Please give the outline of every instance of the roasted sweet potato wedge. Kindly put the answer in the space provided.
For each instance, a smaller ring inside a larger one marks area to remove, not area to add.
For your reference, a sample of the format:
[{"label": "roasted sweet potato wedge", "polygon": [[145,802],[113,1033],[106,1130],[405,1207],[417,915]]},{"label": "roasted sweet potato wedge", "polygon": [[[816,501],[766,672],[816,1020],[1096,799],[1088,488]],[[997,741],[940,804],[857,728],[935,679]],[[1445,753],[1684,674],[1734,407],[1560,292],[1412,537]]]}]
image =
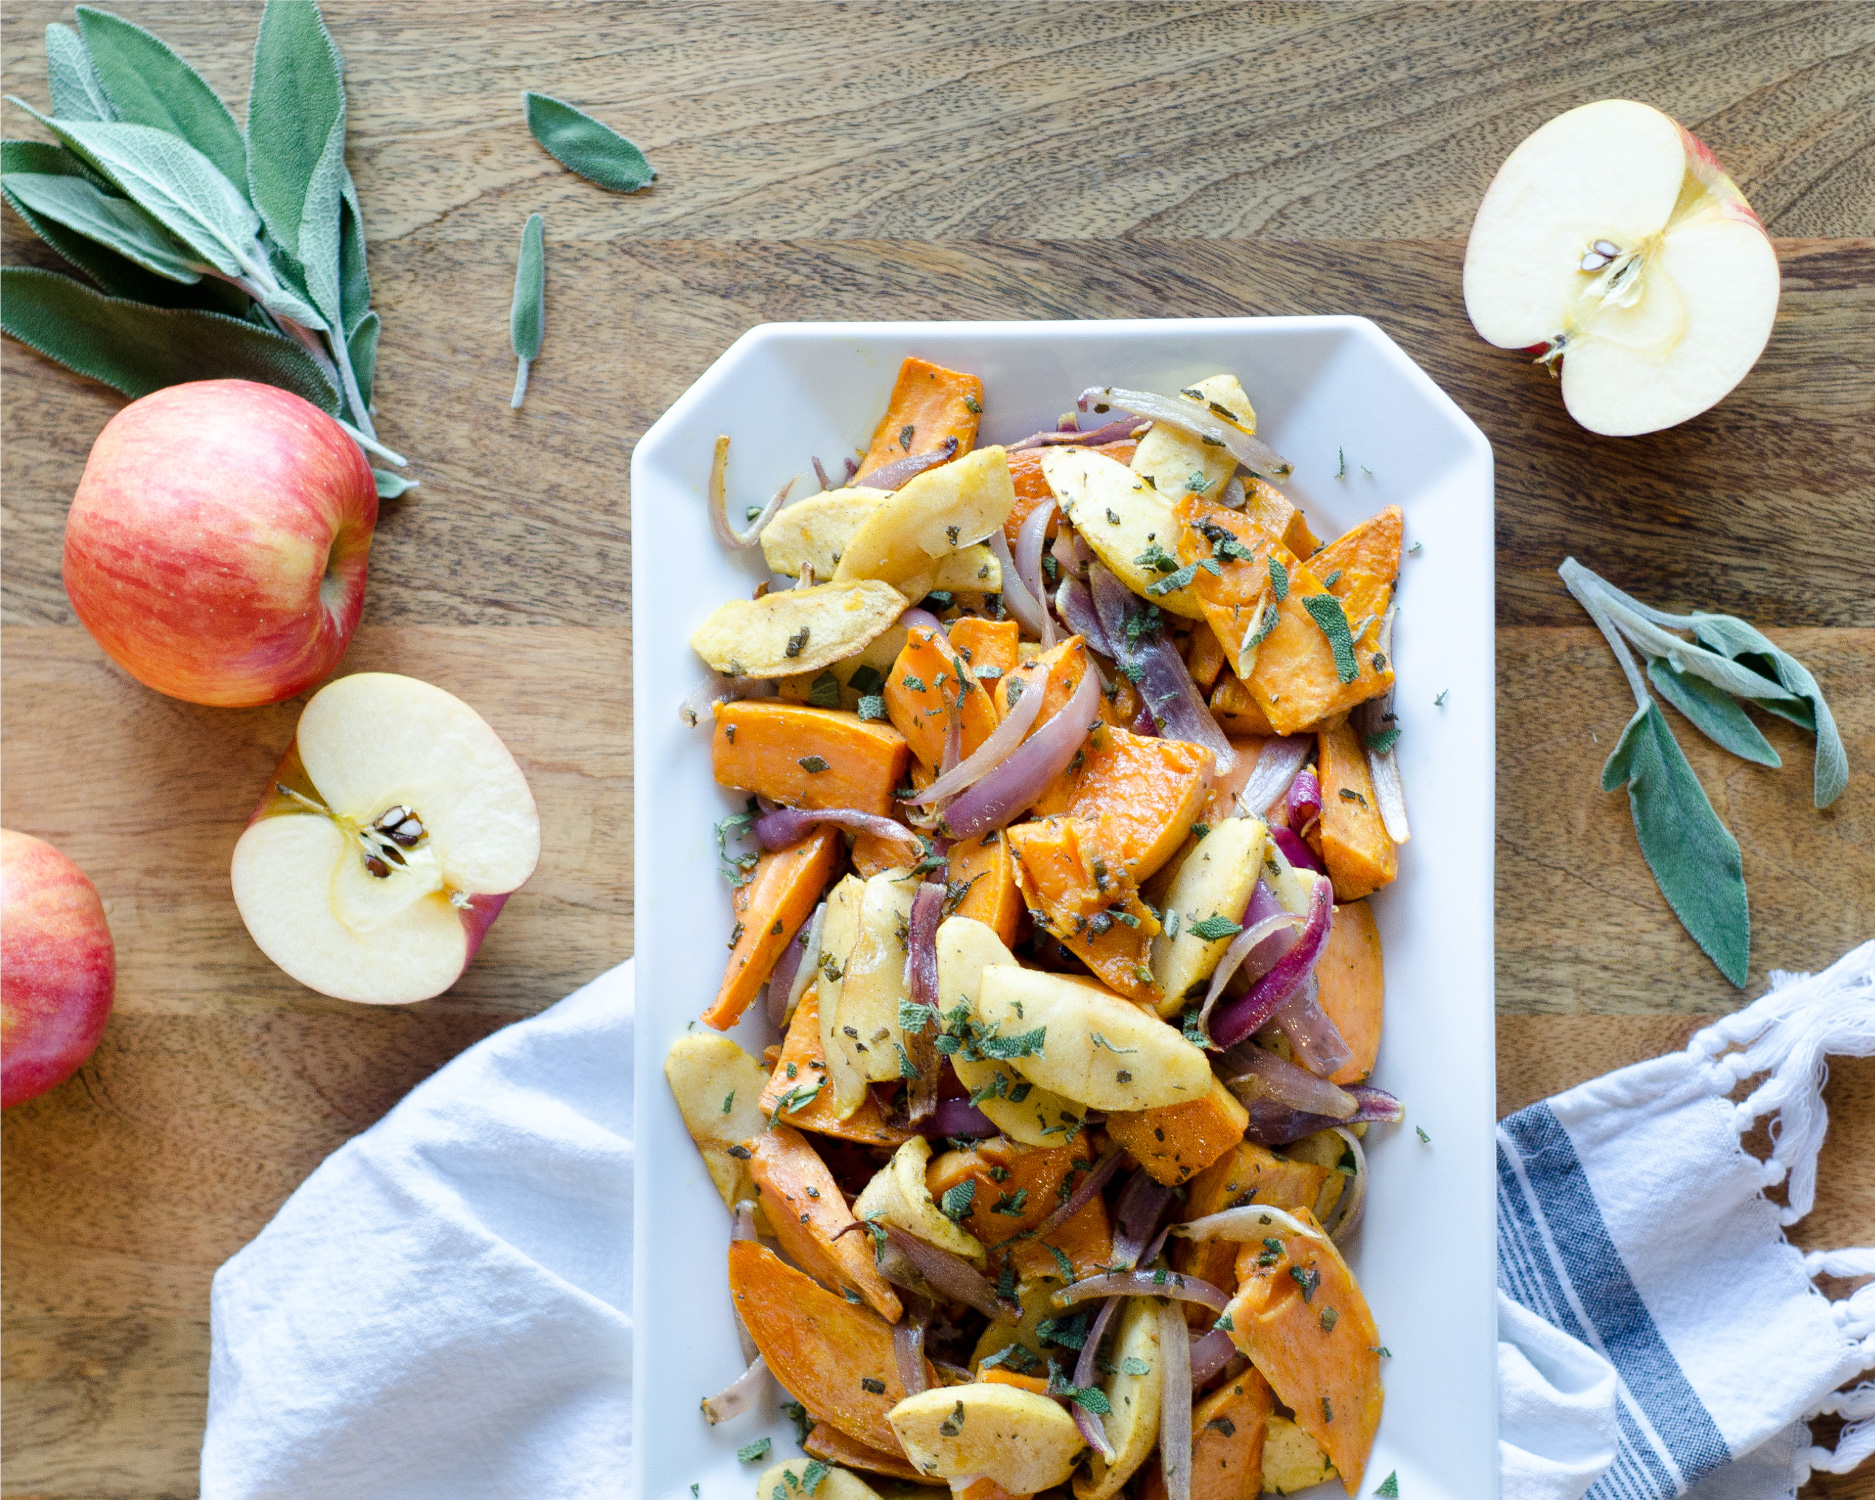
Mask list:
[{"label": "roasted sweet potato wedge", "polygon": [[1398,875],[1398,851],[1382,821],[1359,735],[1346,724],[1318,735],[1318,776],[1322,790],[1321,837],[1323,858],[1328,867],[1338,902],[1352,902],[1392,882]]},{"label": "roasted sweet potato wedge", "polygon": [[980,377],[947,369],[911,355],[903,361],[889,401],[854,480],[860,483],[867,475],[910,454],[926,453],[938,447],[948,438],[957,438],[956,458],[971,452],[975,442],[982,405],[983,386]]},{"label": "roasted sweet potato wedge", "polygon": [[1384,970],[1379,936],[1371,910],[1363,899],[1336,906],[1327,944],[1315,968],[1320,1003],[1352,1051],[1352,1058],[1331,1080],[1342,1085],[1364,1081],[1372,1072],[1380,1043],[1384,1000]]},{"label": "roasted sweet potato wedge", "polygon": [[815,1423],[802,1445],[806,1453],[825,1462],[905,1481],[919,1482],[922,1478],[900,1451],[889,1453],[867,1446],[826,1422]]},{"label": "roasted sweet potato wedge", "polygon": [[[1193,1500],[1255,1500],[1263,1489],[1262,1456],[1273,1397],[1267,1383],[1254,1367],[1198,1400],[1193,1413],[1190,1493]],[[1167,1500],[1162,1467],[1148,1464],[1142,1500]]]},{"label": "roasted sweet potato wedge", "polygon": [[[1255,1201],[1290,1211],[1305,1208],[1318,1215],[1326,1212],[1341,1192],[1341,1179],[1331,1168],[1281,1157],[1257,1143],[1242,1140],[1191,1181],[1181,1219],[1187,1222]],[[1237,1246],[1227,1241],[1196,1242],[1175,1237],[1170,1243],[1173,1268],[1229,1291],[1234,1288]],[[1188,1320],[1194,1328],[1209,1328],[1214,1314],[1197,1303],[1188,1308]]]},{"label": "roasted sweet potato wedge", "polygon": [[888,715],[922,765],[933,767],[940,765],[952,713],[961,718],[963,756],[973,753],[1000,722],[989,697],[965,666],[960,674],[961,659],[946,652],[929,626],[913,626],[886,680],[882,691]]},{"label": "roasted sweet potato wedge", "polygon": [[[869,1447],[891,1454],[902,1450],[886,1416],[906,1394],[898,1376],[890,1326],[868,1308],[848,1302],[755,1241],[735,1241],[728,1249],[729,1282],[735,1307],[770,1369],[782,1386],[817,1417]],[[927,1380],[936,1385],[936,1371],[928,1371]]]},{"label": "roasted sweet potato wedge", "polygon": [[844,856],[844,845],[835,826],[826,824],[815,827],[802,842],[791,847],[762,854],[750,880],[735,891],[733,905],[738,922],[733,945],[717,997],[702,1018],[708,1025],[724,1031],[736,1023],[767,981],[779,957],[813,911]]},{"label": "roasted sweet potato wedge", "polygon": [[882,816],[892,812],[894,789],[903,784],[910,751],[902,734],[890,724],[861,720],[856,714],[767,699],[717,704],[711,754],[718,783],[768,797],[785,806],[809,808],[852,808]]},{"label": "roasted sweet potato wedge", "polygon": [[929,1164],[926,1181],[933,1200],[946,1205],[948,1195],[961,1190],[968,1195],[968,1210],[955,1220],[985,1246],[996,1246],[1041,1223],[1069,1196],[1093,1162],[1086,1146],[1032,1148],[998,1137],[966,1150],[949,1150]]},{"label": "roasted sweet potato wedge", "polygon": [[1138,1112],[1114,1112],[1107,1117],[1107,1130],[1115,1142],[1126,1147],[1152,1179],[1168,1186],[1179,1186],[1242,1141],[1249,1112],[1221,1082],[1214,1078],[1210,1092],[1201,1099]]},{"label": "roasted sweet potato wedge", "polygon": [[877,1269],[865,1234],[844,1233],[856,1222],[836,1181],[809,1141],[795,1128],[780,1123],[752,1138],[749,1167],[765,1213],[781,1248],[795,1263],[834,1289],[852,1288],[889,1323],[896,1323],[904,1310],[898,1296]]},{"label": "roasted sweet potato wedge", "polygon": [[994,691],[994,682],[1013,669],[1019,661],[1020,630],[1017,621],[1010,619],[994,621],[976,616],[966,616],[951,622],[947,632],[953,645],[988,691]]},{"label": "roasted sweet potato wedge", "polygon": [[898,1147],[912,1132],[889,1124],[876,1094],[869,1092],[857,1111],[845,1119],[839,1118],[826,1077],[826,1065],[820,1039],[818,985],[810,985],[803,995],[792,1020],[777,1064],[760,1099],[763,1114],[781,1119],[803,1130],[873,1146]]},{"label": "roasted sweet potato wedge", "polygon": [[[1007,460],[1017,500],[1005,525],[1007,541],[1013,549],[1022,522],[1035,507],[1055,497],[1042,472],[1041,461],[1048,448],[1038,447],[1008,453]],[[1130,464],[1138,446],[1131,438],[1096,446],[1092,451],[1100,453],[1123,465]],[[1046,535],[1057,536],[1060,518],[1058,514],[1048,522]]]},{"label": "roasted sweet potato wedge", "polygon": [[1015,866],[1008,842],[998,829],[951,846],[946,880],[954,886],[960,884],[966,889],[953,914],[979,920],[992,929],[1003,944],[1014,945],[1023,909],[1015,875]]},{"label": "roasted sweet potato wedge", "polygon": [[1015,858],[1017,882],[1030,912],[1114,992],[1141,1003],[1156,1005],[1163,997],[1149,964],[1151,939],[1160,931],[1159,921],[1143,903],[1120,854],[1121,840],[1109,834],[1105,815],[1097,821],[1073,817],[1055,817],[1010,826],[1003,834]]},{"label": "roasted sweet potato wedge", "polygon": [[1043,793],[1032,810],[1035,817],[1062,814],[1101,822],[1101,835],[1119,854],[1122,864],[1135,883],[1143,882],[1161,867],[1186,837],[1208,790],[1213,758],[1211,750],[1182,741],[1146,736],[1104,723],[1090,734],[1079,757]]}]

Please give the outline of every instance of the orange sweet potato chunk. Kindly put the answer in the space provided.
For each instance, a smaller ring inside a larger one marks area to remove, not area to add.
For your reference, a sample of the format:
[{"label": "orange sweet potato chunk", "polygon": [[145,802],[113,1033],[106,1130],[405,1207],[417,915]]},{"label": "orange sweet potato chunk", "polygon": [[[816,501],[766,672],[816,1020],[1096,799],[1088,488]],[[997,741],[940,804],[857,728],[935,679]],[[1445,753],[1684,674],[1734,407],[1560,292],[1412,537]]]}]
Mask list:
[{"label": "orange sweet potato chunk", "polygon": [[1380,620],[1378,612],[1363,626],[1363,617],[1351,617],[1356,675],[1349,683],[1340,681],[1330,640],[1305,607],[1304,598],[1328,593],[1310,562],[1289,569],[1288,593],[1279,605],[1277,622],[1260,647],[1247,687],[1277,733],[1290,734],[1315,727],[1345,714],[1356,705],[1392,687],[1393,670],[1377,647]]},{"label": "orange sweet potato chunk", "polygon": [[1384,998],[1384,972],[1379,934],[1371,911],[1364,900],[1335,906],[1328,941],[1314,971],[1321,1006],[1335,1024],[1354,1055],[1331,1080],[1342,1085],[1364,1081],[1373,1071],[1381,1036]]},{"label": "orange sweet potato chunk", "polygon": [[1186,742],[1142,735],[1104,724],[1090,735],[1077,763],[1072,763],[1039,798],[1032,812],[1039,817],[1060,814],[1101,822],[1102,835],[1117,849],[1124,867],[1136,882],[1143,881],[1163,865],[1187,835],[1208,790],[1213,757],[1211,750]]},{"label": "orange sweet potato chunk", "polygon": [[[1193,590],[1201,602],[1229,605],[1254,603],[1268,586],[1267,557],[1275,554],[1287,568],[1295,560],[1281,541],[1282,531],[1265,516],[1230,509],[1195,494],[1179,498],[1174,511],[1180,521],[1175,550],[1182,564],[1210,559],[1220,570],[1214,575],[1204,568],[1193,580]],[[1227,539],[1238,545],[1220,551]],[[1240,550],[1254,554],[1249,559],[1239,555]]]},{"label": "orange sweet potato chunk", "polygon": [[952,371],[914,356],[904,359],[886,410],[875,432],[853,482],[862,483],[868,474],[910,454],[930,452],[952,436],[959,440],[955,458],[969,453],[974,446],[982,407],[983,384],[978,376]]},{"label": "orange sweet potato chunk", "polygon": [[969,1149],[946,1151],[927,1167],[927,1185],[935,1201],[941,1201],[946,1193],[968,1182],[974,1184],[969,1211],[957,1223],[987,1247],[994,1247],[1043,1222],[1065,1199],[1063,1183],[1069,1195],[1092,1164],[1092,1152],[1083,1145],[1043,1148],[1026,1147],[998,1136]]},{"label": "orange sweet potato chunk", "polygon": [[1014,860],[1007,841],[1000,830],[993,830],[970,840],[954,844],[949,853],[947,881],[967,888],[953,914],[980,921],[992,928],[1005,946],[1014,946],[1023,909],[1022,899],[1016,883]]},{"label": "orange sweet potato chunk", "polygon": [[[1274,1404],[1269,1385],[1253,1367],[1198,1401],[1193,1409],[1190,1492],[1191,1500],[1255,1500],[1262,1491],[1262,1457],[1267,1421]],[[1144,1468],[1145,1479],[1142,1500],[1167,1500],[1162,1466],[1151,1462]]]},{"label": "orange sweet potato chunk", "polygon": [[[797,1107],[784,1111],[780,1117],[800,1129],[873,1146],[896,1147],[910,1137],[911,1131],[889,1125],[876,1094],[870,1092],[855,1113],[842,1121],[835,1112],[830,1085],[826,1085],[826,1065],[819,1034],[817,985],[809,985],[797,1006],[778,1059],[760,1100],[761,1111],[773,1118],[779,1105],[792,1092],[796,1092]],[[808,1099],[816,1084],[824,1085]]]},{"label": "orange sweet potato chunk", "polygon": [[[1076,1280],[1098,1273],[1112,1263],[1112,1226],[1104,1200],[1097,1194],[1073,1215],[1044,1238],[1007,1240],[1002,1253],[1012,1258],[1019,1282],[1045,1277],[1060,1278],[1060,1268],[1052,1251],[1058,1250],[1069,1259]],[[990,1270],[1000,1275],[1000,1263],[992,1256]]]},{"label": "orange sweet potato chunk", "polygon": [[1126,1147],[1154,1180],[1168,1186],[1178,1186],[1242,1142],[1248,1119],[1247,1110],[1216,1077],[1204,1098],[1142,1111],[1109,1113],[1106,1129],[1115,1142]]},{"label": "orange sweet potato chunk", "polygon": [[1385,611],[1399,570],[1403,530],[1403,513],[1398,505],[1389,507],[1343,534],[1309,560],[1309,569],[1341,603],[1351,622],[1359,622]]},{"label": "orange sweet potato chunk", "polygon": [[851,1288],[888,1322],[896,1323],[903,1312],[901,1300],[879,1272],[864,1236],[843,1233],[856,1222],[835,1179],[809,1141],[797,1129],[778,1123],[752,1141],[749,1167],[765,1214],[783,1251],[799,1266],[833,1289]]},{"label": "orange sweet potato chunk", "polygon": [[1359,735],[1346,724],[1318,736],[1318,778],[1322,787],[1321,852],[1332,879],[1337,900],[1350,903],[1392,882],[1398,874],[1398,851],[1382,823]]},{"label": "orange sweet potato chunk", "polygon": [[1149,966],[1150,941],[1162,928],[1143,901],[1119,854],[1119,839],[1107,835],[1105,818],[1098,821],[1058,816],[1011,826],[1003,831],[1015,858],[1017,882],[1030,912],[1110,989],[1140,1003],[1156,1005],[1163,996]]},{"label": "orange sweet potato chunk", "polygon": [[837,827],[822,823],[797,845],[761,854],[751,878],[734,892],[733,905],[738,920],[735,938],[718,996],[702,1018],[709,1026],[724,1030],[735,1024],[772,973],[776,961],[809,916],[838,869],[845,852]]},{"label": "orange sweet potato chunk", "polygon": [[1211,712],[1228,737],[1244,737],[1269,738],[1277,732],[1260,705],[1240,679],[1227,667],[1220,677],[1210,699]]},{"label": "orange sweet potato chunk", "polygon": [[[1338,1175],[1330,1168],[1280,1157],[1258,1143],[1241,1140],[1192,1180],[1180,1219],[1187,1222],[1252,1202],[1267,1204],[1292,1212],[1299,1208],[1325,1212],[1325,1188]],[[1176,1238],[1171,1243],[1173,1268],[1230,1291],[1236,1284],[1235,1268],[1239,1246],[1225,1240],[1197,1242]],[[1188,1311],[1188,1320],[1194,1328],[1208,1328],[1215,1317],[1209,1310],[1195,1304]]]},{"label": "orange sweet potato chunk", "polygon": [[1187,669],[1201,692],[1208,692],[1214,684],[1224,665],[1223,649],[1214,630],[1208,623],[1200,622],[1194,626],[1190,636],[1186,659]]},{"label": "orange sweet potato chunk", "polygon": [[995,681],[1015,668],[1019,660],[1020,627],[1015,620],[994,621],[975,616],[966,616],[953,621],[948,627],[949,639],[988,691],[993,694]]},{"label": "orange sweet potato chunk", "polygon": [[[1283,1241],[1280,1255],[1249,1254],[1239,1259],[1248,1271],[1227,1310],[1232,1341],[1268,1380],[1276,1397],[1294,1412],[1296,1423],[1323,1448],[1353,1494],[1357,1495],[1384,1403],[1379,1376],[1379,1335],[1362,1291],[1336,1248],[1329,1241],[1271,1226],[1272,1237]],[[1307,1210],[1295,1210],[1295,1217],[1316,1228]]]},{"label": "orange sweet potato chunk", "polygon": [[[1041,470],[1041,460],[1048,448],[1036,448],[1009,452],[1007,460],[1016,499],[1005,524],[1006,539],[1013,550],[1022,521],[1038,506],[1054,496]],[[1090,449],[1125,465],[1129,465],[1138,446],[1133,439],[1123,439]],[[1057,536],[1060,519],[1058,512],[1047,524],[1046,535]]]},{"label": "orange sweet potato chunk", "polygon": [[[729,1283],[736,1308],[769,1368],[783,1387],[817,1417],[870,1448],[892,1455],[904,1452],[885,1415],[907,1394],[898,1376],[890,1326],[869,1308],[848,1302],[755,1241],[735,1241],[728,1249]],[[929,1384],[938,1384],[935,1371],[927,1371]]]},{"label": "orange sweet potato chunk", "polygon": [[870,1447],[845,1434],[827,1422],[816,1422],[802,1446],[807,1455],[837,1466],[861,1470],[915,1483],[925,1477],[904,1457],[902,1451],[887,1453]]},{"label": "orange sweet potato chunk", "polygon": [[959,668],[962,662],[943,649],[931,627],[914,625],[882,688],[888,716],[923,766],[934,767],[940,765],[953,706],[962,719],[962,755],[973,754],[1000,721],[984,688]]},{"label": "orange sweet potato chunk", "polygon": [[719,784],[763,795],[785,806],[809,808],[851,808],[882,815],[892,812],[892,791],[903,783],[909,752],[904,736],[892,725],[862,720],[856,714],[767,699],[717,704],[712,742],[713,771]]}]

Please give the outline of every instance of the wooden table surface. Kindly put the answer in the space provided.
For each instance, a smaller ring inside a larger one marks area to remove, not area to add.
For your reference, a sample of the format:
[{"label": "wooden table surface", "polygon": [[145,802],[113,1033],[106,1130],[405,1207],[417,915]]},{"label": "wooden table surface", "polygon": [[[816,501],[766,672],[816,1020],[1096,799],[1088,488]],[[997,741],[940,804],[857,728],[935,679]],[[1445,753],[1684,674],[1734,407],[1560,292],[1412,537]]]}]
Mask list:
[{"label": "wooden table surface", "polygon": [[[460,1049],[547,1004],[632,951],[627,461],[635,438],[743,330],[760,320],[1362,313],[1382,325],[1485,429],[1498,458],[1497,1006],[1500,1110],[1671,1046],[1741,1001],[1673,921],[1639,857],[1623,798],[1598,792],[1598,768],[1632,707],[1612,660],[1554,576],[1569,553],[1657,605],[1730,610],[1762,624],[1817,670],[1840,721],[1856,775],[1833,810],[1809,807],[1810,748],[1779,722],[1780,773],[1729,760],[1678,726],[1696,769],[1743,847],[1753,914],[1752,995],[1772,968],[1816,968],[1875,931],[1875,14],[1869,5],[876,5],[508,5],[332,0],[326,15],[347,63],[352,147],[384,330],[378,389],[383,436],[414,459],[423,489],[383,508],[365,617],[344,669],[394,668],[439,682],[481,709],[521,758],[544,813],[544,858],[460,985],[435,1002],[382,1012],[322,999],[287,980],[247,940],[227,892],[228,854],[299,709],[207,710],[156,697],[111,665],[76,622],[58,578],[62,520],[93,437],[122,402],[9,342],[2,352],[4,825],[51,838],[87,868],[107,901],[121,965],[116,1011],[99,1052],[73,1081],[4,1118],[4,1493],[10,1496],[192,1496],[206,1399],[209,1280],[322,1158]],[[1712,143],[1778,238],[1785,301],[1764,360],[1719,409],[1663,435],[1606,441],[1574,427],[1547,375],[1473,335],[1458,290],[1463,239],[1484,184],[1521,136],[1564,107],[1615,94],[1653,101]],[[1875,1065],[1841,1064],[1828,1087],[1834,1127],[1805,1246],[1875,1242]],[[564,173],[529,140],[518,103],[528,86],[581,102],[634,137],[661,171],[654,191],[616,198]],[[179,48],[240,111],[258,4],[119,4]],[[547,215],[548,332],[524,413],[510,413],[507,313],[520,224],[535,209]],[[0,29],[6,91],[45,101],[42,26],[68,9],[14,0]],[[9,213],[7,261],[53,263]],[[1875,1496],[1875,1479],[1819,1482],[1809,1495]]]}]

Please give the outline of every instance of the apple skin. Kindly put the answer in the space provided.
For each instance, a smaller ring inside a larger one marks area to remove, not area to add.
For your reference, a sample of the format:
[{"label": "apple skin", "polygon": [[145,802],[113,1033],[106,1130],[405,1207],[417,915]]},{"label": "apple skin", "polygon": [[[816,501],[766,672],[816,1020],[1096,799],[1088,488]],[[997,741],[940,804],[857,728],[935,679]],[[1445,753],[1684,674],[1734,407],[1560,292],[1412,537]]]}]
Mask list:
[{"label": "apple skin", "polygon": [[63,565],[64,584],[80,621],[109,655],[138,681],[171,697],[211,706],[257,706],[290,698],[328,675],[340,661],[362,612],[370,546],[378,512],[375,482],[361,451],[333,419],[297,395],[266,384],[219,379],[167,387],[131,403],[111,419],[94,444],[67,520]]},{"label": "apple skin", "polygon": [[114,999],[115,950],[96,888],[73,861],[53,846],[29,835],[0,829],[0,1109],[31,1099],[65,1081],[91,1057],[102,1035]]}]

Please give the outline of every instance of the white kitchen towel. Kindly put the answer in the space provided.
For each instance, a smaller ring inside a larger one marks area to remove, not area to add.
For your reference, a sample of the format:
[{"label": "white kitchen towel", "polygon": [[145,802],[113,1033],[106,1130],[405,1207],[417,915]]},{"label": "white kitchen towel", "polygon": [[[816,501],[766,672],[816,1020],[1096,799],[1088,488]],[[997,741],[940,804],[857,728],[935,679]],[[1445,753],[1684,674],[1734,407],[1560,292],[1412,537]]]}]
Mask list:
[{"label": "white kitchen towel", "polygon": [[[1623,1069],[1506,1117],[1498,1129],[1501,1475],[1505,1500],[1663,1500],[1690,1492],[1695,1500],[1775,1500],[1792,1495],[1813,1470],[1847,1472],[1875,1448],[1875,1383],[1837,1389],[1875,1364],[1875,1283],[1832,1303],[1813,1284],[1816,1274],[1856,1277],[1875,1273],[1875,1249],[1801,1253],[1783,1234],[1814,1205],[1818,1151],[1828,1122],[1821,1095],[1828,1056],[1875,1053],[1875,942],[1867,942],[1815,977],[1774,974],[1766,996],[1697,1034],[1684,1051]],[[1806,1419],[1830,1411],[1852,1419],[1833,1451],[1812,1445]],[[1763,1163],[1744,1150],[1740,1137],[1767,1118],[1775,1145]],[[1756,1085],[1742,1104],[1729,1097],[1748,1079]],[[1782,1183],[1787,1207],[1764,1195]]]},{"label": "white kitchen towel", "polygon": [[540,1014],[494,1033],[417,1087],[380,1122],[325,1160],[257,1238],[221,1267],[213,1284],[209,1412],[200,1472],[203,1500],[512,1500],[614,1500],[630,1495],[632,976],[628,961]]}]

